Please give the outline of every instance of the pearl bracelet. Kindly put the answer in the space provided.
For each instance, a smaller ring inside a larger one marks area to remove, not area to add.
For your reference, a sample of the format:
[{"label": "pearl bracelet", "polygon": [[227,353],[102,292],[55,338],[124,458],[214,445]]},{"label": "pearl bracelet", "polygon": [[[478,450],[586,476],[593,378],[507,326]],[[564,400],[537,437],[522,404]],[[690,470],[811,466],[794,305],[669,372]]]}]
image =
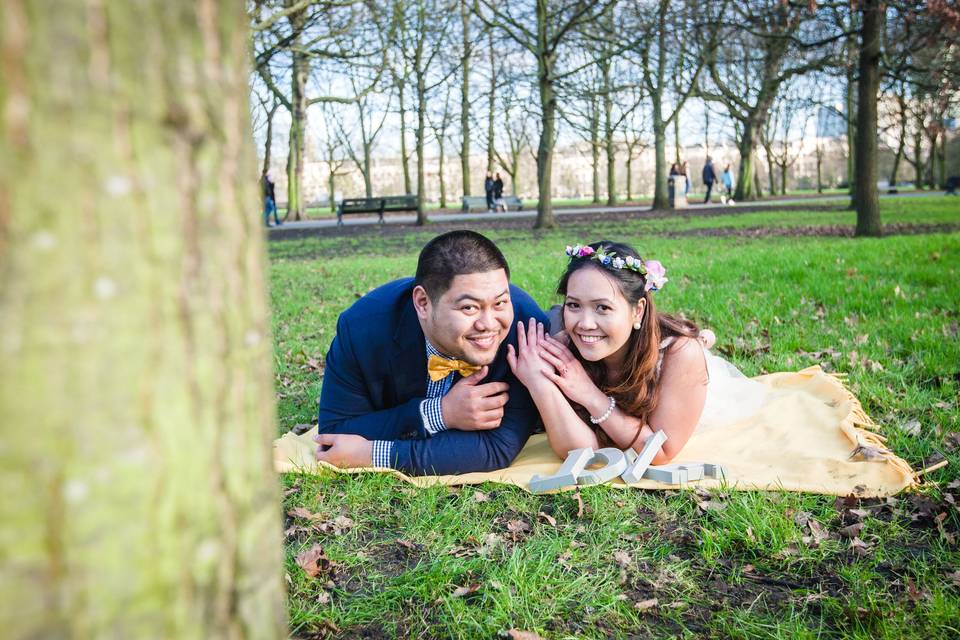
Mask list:
[{"label": "pearl bracelet", "polygon": [[605,413],[601,417],[596,417],[590,416],[590,420],[592,424],[598,425],[602,423],[608,419],[611,415],[616,405],[616,402],[613,396],[609,396],[610,403]]}]

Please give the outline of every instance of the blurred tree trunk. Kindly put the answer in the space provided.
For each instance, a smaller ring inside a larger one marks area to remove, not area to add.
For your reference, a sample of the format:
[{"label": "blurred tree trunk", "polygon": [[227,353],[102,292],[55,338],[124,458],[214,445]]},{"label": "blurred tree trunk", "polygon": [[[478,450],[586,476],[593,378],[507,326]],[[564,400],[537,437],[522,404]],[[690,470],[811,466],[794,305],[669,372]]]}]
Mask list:
[{"label": "blurred tree trunk", "polygon": [[289,135],[289,152],[287,164],[288,192],[288,206],[283,220],[289,219],[292,213],[293,220],[301,220],[304,216],[304,204],[302,196],[302,187],[304,175],[304,157],[307,123],[307,79],[309,75],[310,59],[298,45],[307,19],[306,10],[300,10],[289,15],[288,20],[296,36],[296,43],[292,49],[291,90],[291,121]]},{"label": "blurred tree trunk", "polygon": [[884,26],[884,4],[879,0],[864,0],[861,4],[862,17],[859,61],[855,169],[855,200],[857,217],[856,236],[878,236],[882,234],[877,187],[878,168],[877,163],[878,152],[877,109],[880,78],[881,38]]},{"label": "blurred tree trunk", "polygon": [[0,519],[8,530],[0,597],[6,610],[4,636],[14,638],[286,638],[278,482],[271,468],[270,443],[276,432],[263,233],[249,120],[249,34],[244,4],[225,0],[92,3],[68,0],[45,12],[22,0],[8,0],[0,5],[1,108],[6,115],[0,138],[0,411],[3,434]]}]

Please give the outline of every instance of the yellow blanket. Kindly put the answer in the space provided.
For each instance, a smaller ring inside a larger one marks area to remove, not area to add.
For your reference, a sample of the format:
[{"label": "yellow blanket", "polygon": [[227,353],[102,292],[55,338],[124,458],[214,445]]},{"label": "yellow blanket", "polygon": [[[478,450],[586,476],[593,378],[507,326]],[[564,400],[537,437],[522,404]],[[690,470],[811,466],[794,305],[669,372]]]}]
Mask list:
[{"label": "yellow blanket", "polygon": [[[739,489],[754,490],[783,490],[840,495],[854,494],[862,497],[890,496],[916,483],[916,476],[907,463],[884,448],[882,436],[872,431],[875,425],[863,411],[859,401],[846,389],[838,376],[826,374],[817,365],[795,373],[776,373],[755,379],[776,390],[771,400],[754,416],[736,424],[695,433],[674,462],[707,462],[723,465],[726,474],[725,485]],[[527,490],[532,475],[553,475],[562,462],[550,449],[544,433],[532,437],[510,467],[497,471],[456,475],[411,477],[396,471],[385,471],[417,486],[477,484],[487,481],[512,484]],[[274,442],[274,460],[276,471],[314,473],[324,467],[337,472],[375,472],[371,469],[340,469],[313,459],[315,429],[301,435],[286,434]],[[642,480],[632,486],[651,489],[666,488],[671,486],[648,480]],[[708,488],[720,486],[721,481],[706,478],[689,484]],[[618,477],[611,485],[626,487]]]}]

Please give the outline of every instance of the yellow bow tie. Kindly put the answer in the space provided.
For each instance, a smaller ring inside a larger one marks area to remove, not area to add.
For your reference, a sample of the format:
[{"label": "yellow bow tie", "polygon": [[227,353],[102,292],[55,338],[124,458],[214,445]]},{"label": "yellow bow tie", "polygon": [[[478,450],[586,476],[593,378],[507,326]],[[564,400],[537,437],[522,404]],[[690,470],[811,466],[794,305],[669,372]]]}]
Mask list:
[{"label": "yellow bow tie", "polygon": [[428,374],[431,380],[435,382],[443,379],[453,372],[458,372],[464,377],[468,377],[482,368],[481,366],[473,365],[461,360],[452,359],[448,359],[435,355],[431,355],[428,360]]}]

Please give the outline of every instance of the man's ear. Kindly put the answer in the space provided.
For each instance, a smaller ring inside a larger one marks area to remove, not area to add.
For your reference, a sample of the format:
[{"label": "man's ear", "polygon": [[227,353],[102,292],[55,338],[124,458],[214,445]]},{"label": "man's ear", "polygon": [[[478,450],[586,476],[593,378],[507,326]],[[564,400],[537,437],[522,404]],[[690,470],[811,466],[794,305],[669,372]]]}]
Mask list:
[{"label": "man's ear", "polygon": [[422,320],[426,319],[430,312],[431,301],[426,291],[420,284],[414,287],[412,294],[412,301],[418,316]]}]

